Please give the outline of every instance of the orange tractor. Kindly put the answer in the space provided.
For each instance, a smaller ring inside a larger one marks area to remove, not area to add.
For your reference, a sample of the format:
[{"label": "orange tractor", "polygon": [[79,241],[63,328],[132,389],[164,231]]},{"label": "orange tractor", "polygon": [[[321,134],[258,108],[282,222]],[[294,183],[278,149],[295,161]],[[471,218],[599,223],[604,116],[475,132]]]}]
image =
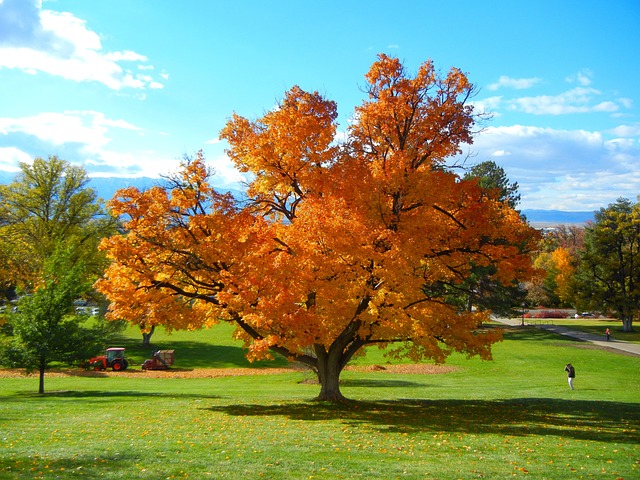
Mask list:
[{"label": "orange tractor", "polygon": [[125,348],[119,347],[106,348],[106,355],[94,357],[89,360],[89,365],[95,370],[105,370],[111,367],[113,371],[121,371],[126,370],[128,366],[128,362],[124,355]]}]

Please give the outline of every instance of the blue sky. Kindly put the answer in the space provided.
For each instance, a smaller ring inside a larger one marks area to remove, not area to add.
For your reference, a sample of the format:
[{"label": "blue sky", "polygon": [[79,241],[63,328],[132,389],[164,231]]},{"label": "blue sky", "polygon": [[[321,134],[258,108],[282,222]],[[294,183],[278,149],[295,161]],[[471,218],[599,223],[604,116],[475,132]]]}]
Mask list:
[{"label": "blue sky", "polygon": [[595,210],[623,196],[635,201],[640,189],[640,1],[634,0],[591,1],[467,1],[449,2],[425,0],[359,1],[85,0],[0,0],[0,171],[16,172],[19,162],[54,155],[84,166],[91,176],[157,176],[175,171],[181,157],[201,149],[218,173],[216,185],[234,189],[241,178],[226,159],[218,134],[233,111],[253,119],[270,110],[292,85],[319,92],[338,103],[340,127],[344,131],[355,106],[362,103],[364,76],[379,52],[399,57],[411,71],[429,58],[445,73],[452,65],[466,72],[478,89],[475,105],[494,114],[468,150],[473,162],[495,160],[520,187],[523,209]]}]

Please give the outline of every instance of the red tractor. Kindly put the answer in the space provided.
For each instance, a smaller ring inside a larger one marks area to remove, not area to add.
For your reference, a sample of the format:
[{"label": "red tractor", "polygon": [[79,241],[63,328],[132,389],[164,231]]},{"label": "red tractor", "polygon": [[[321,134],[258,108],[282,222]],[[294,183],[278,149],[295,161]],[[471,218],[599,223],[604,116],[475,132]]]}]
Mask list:
[{"label": "red tractor", "polygon": [[126,370],[128,366],[128,362],[124,355],[125,348],[119,347],[114,347],[106,349],[106,355],[99,356],[91,358],[89,361],[90,366],[95,370],[105,370],[111,367],[113,371],[119,371]]}]

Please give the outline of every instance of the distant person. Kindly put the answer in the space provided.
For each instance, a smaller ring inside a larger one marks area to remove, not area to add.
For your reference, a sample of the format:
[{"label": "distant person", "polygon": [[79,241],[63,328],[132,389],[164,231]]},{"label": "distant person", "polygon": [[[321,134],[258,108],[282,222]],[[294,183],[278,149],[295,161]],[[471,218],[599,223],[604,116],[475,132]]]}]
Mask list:
[{"label": "distant person", "polygon": [[605,332],[607,342],[608,341],[610,340],[610,330],[607,328]]},{"label": "distant person", "polygon": [[573,382],[575,377],[575,369],[570,362],[565,366],[564,370],[567,372],[568,378],[568,383],[572,391],[573,390],[574,390]]}]

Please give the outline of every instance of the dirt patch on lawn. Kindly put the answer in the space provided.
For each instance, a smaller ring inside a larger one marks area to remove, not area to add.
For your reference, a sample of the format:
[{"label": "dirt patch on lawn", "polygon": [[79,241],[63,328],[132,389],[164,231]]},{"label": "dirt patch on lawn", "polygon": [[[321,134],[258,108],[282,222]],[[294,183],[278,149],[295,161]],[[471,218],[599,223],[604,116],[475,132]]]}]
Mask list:
[{"label": "dirt patch on lawn", "polygon": [[[126,371],[114,372],[110,370],[98,371],[79,369],[53,369],[46,372],[47,378],[75,376],[99,378],[103,377],[146,378],[215,378],[233,376],[248,376],[278,374],[309,371],[308,369],[298,366],[293,366],[285,368],[207,368],[188,369],[172,368],[165,370],[153,370],[127,369]],[[419,364],[403,364],[399,365],[346,366],[345,370],[361,372],[380,372],[394,374],[442,374],[456,371],[455,367],[441,365]],[[26,375],[23,369],[0,369],[0,378],[38,377],[38,372]]]}]

